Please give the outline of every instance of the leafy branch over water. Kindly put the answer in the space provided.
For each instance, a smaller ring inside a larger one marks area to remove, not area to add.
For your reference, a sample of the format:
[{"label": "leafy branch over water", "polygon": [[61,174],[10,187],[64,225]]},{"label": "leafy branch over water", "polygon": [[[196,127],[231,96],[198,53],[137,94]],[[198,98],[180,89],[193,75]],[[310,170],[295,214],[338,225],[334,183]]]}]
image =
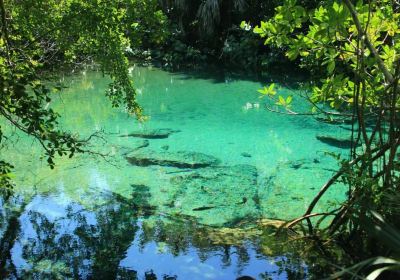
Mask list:
[{"label": "leafy branch over water", "polygon": [[[73,69],[87,63],[96,63],[104,74],[109,76],[112,80],[106,93],[114,107],[125,106],[126,111],[139,119],[143,119],[142,110],[136,100],[136,92],[128,72],[128,61],[126,57],[126,50],[131,50],[135,41],[127,38],[126,34],[128,31],[131,37],[142,36],[143,28],[137,24],[132,25],[133,19],[139,12],[148,16],[152,15],[134,0],[130,1],[80,1],[74,0],[52,1],[8,1],[0,0],[1,27],[0,48],[0,115],[5,119],[7,124],[35,138],[43,148],[49,166],[53,169],[55,155],[72,157],[76,153],[84,152],[83,146],[86,141],[73,132],[63,131],[58,128],[59,114],[51,110],[52,92],[63,89],[49,72],[55,69]],[[0,161],[0,172],[2,187],[7,190],[11,190],[10,172],[12,166],[4,161]],[[6,138],[3,129],[0,133],[0,142]],[[155,22],[160,19],[159,14],[152,14]],[[148,10],[155,9],[150,4]]]},{"label": "leafy branch over water", "polygon": [[[398,3],[384,0],[365,3],[359,0],[355,6],[350,0],[321,2],[312,9],[308,9],[300,5],[294,0],[286,0],[282,6],[277,7],[274,16],[253,29],[255,33],[266,39],[264,43],[285,49],[288,59],[299,61],[302,66],[310,68],[319,73],[312,85],[309,99],[314,106],[313,113],[322,112],[318,104],[327,104],[337,112],[335,117],[347,118],[352,123],[351,138],[352,143],[349,159],[341,161],[342,167],[320,190],[311,203],[303,216],[293,221],[290,226],[303,221],[307,222],[310,238],[318,240],[327,235],[334,238],[354,259],[364,253],[367,257],[373,252],[392,257],[397,254],[389,247],[373,242],[363,220],[373,220],[373,213],[381,213],[385,222],[399,227],[400,212],[394,208],[387,208],[387,193],[399,193],[400,179],[398,149],[400,145],[400,123],[399,118],[400,100],[399,93],[400,65],[400,7]],[[315,228],[320,222],[313,217],[322,216],[312,211],[327,190],[340,180],[348,185],[348,198],[336,212],[329,226],[325,229]],[[287,112],[291,113],[289,101],[276,93],[271,86],[260,91]]]}]

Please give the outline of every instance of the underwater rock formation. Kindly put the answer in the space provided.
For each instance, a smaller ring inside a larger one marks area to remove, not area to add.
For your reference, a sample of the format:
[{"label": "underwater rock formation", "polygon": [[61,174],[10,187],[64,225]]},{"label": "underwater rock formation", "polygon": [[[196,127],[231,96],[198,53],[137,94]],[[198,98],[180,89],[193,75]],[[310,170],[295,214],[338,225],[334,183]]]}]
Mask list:
[{"label": "underwater rock formation", "polygon": [[161,147],[162,149],[167,151],[168,149],[169,151],[169,145],[165,145]]},{"label": "underwater rock formation", "polygon": [[182,151],[174,152],[147,150],[146,152],[136,153],[130,153],[126,155],[126,158],[130,164],[144,167],[154,165],[173,167],[180,168],[189,168],[193,169],[202,168],[214,165],[218,165],[220,162],[220,160],[212,156],[201,153],[195,152]]},{"label": "underwater rock formation", "polygon": [[193,216],[208,224],[229,226],[238,224],[244,220],[249,220],[256,219],[259,214],[259,209],[257,203],[251,198],[257,195],[257,181],[258,173],[256,167],[249,165],[237,165],[233,166],[215,166],[199,169],[189,174],[172,177],[170,181],[172,186],[169,190],[169,201],[165,205],[173,208],[181,214]]},{"label": "underwater rock formation", "polygon": [[149,140],[138,140],[133,143],[129,145],[131,147],[125,147],[127,146],[120,147],[121,154],[124,156],[128,154],[141,149],[149,146]]},{"label": "underwater rock formation", "polygon": [[244,153],[241,153],[241,156],[249,158],[253,156],[252,155],[246,152],[242,152]]},{"label": "underwater rock formation", "polygon": [[316,136],[317,139],[322,142],[331,146],[335,146],[334,147],[346,149],[351,148],[352,144],[352,141],[348,139],[334,138],[336,137],[326,136]]},{"label": "underwater rock formation", "polygon": [[163,139],[168,138],[171,134],[180,132],[180,130],[175,130],[167,128],[163,128],[161,129],[155,129],[151,130],[137,131],[130,133],[126,135],[122,135],[119,137],[133,137],[149,139]]},{"label": "underwater rock formation", "polygon": [[356,121],[348,118],[327,118],[315,117],[316,120],[321,122],[334,125],[341,124],[345,124],[349,125],[355,122]]}]

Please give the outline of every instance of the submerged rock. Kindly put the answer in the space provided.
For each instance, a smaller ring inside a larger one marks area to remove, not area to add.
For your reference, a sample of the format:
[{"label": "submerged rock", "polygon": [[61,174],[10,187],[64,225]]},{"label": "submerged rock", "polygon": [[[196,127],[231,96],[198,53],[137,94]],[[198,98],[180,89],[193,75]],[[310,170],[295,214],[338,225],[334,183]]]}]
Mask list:
[{"label": "submerged rock", "polygon": [[322,142],[331,146],[332,146],[345,149],[350,148],[351,148],[353,142],[349,139],[345,139],[337,138],[329,136],[316,136],[317,139]]},{"label": "submerged rock", "polygon": [[295,162],[290,165],[291,168],[296,170],[301,168],[303,165],[303,163],[299,162]]},{"label": "submerged rock", "polygon": [[191,173],[173,177],[170,179],[171,187],[169,191],[168,205],[173,205],[177,211],[181,214],[192,216],[197,218],[202,222],[212,225],[222,225],[229,226],[234,225],[246,219],[255,219],[259,214],[259,209],[257,203],[251,198],[257,196],[257,190],[258,186],[257,181],[258,173],[256,167],[249,165],[237,165],[233,166],[214,166],[196,170]]},{"label": "submerged rock", "polygon": [[237,203],[239,205],[245,204],[247,202],[247,198],[245,197],[243,197],[241,202]]},{"label": "submerged rock", "polygon": [[168,138],[171,134],[180,132],[180,130],[175,130],[167,128],[163,128],[161,129],[155,129],[151,130],[137,131],[130,133],[126,135],[122,135],[119,137],[133,137],[149,139],[163,139]]},{"label": "submerged rock", "polygon": [[124,156],[130,153],[137,151],[141,149],[149,146],[149,140],[138,140],[131,144],[130,142],[130,147],[124,146],[119,147],[120,150],[122,155]]},{"label": "submerged rock", "polygon": [[250,158],[251,156],[252,158],[251,154],[244,152],[240,154],[242,155],[241,156]]},{"label": "submerged rock", "polygon": [[149,141],[147,140],[143,140],[143,142],[135,147],[134,149],[135,151],[140,149],[143,148],[150,146],[149,145]]},{"label": "submerged rock", "polygon": [[152,151],[146,151],[146,153],[136,153],[134,152],[127,155],[126,154],[126,158],[130,164],[144,167],[154,165],[173,167],[180,168],[189,168],[193,169],[202,168],[214,165],[218,165],[220,162],[220,160],[212,156],[201,153],[184,151],[172,152],[163,151],[159,152],[150,150]]},{"label": "submerged rock", "polygon": [[204,206],[202,207],[198,207],[191,210],[193,211],[203,211],[213,209],[217,207],[215,206]]},{"label": "submerged rock", "polygon": [[318,121],[325,123],[334,125],[343,124],[351,124],[355,122],[355,120],[353,120],[350,118],[326,118],[316,117],[315,119]]}]

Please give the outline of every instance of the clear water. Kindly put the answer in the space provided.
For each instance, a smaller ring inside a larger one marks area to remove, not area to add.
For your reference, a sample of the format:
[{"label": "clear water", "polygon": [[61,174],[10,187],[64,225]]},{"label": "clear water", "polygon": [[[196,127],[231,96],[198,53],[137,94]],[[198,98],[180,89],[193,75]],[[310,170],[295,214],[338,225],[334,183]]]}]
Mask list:
[{"label": "clear water", "polygon": [[[91,150],[107,155],[103,158],[92,154],[79,155],[71,159],[59,158],[55,170],[48,169],[45,159],[39,160],[41,153],[40,147],[30,139],[17,133],[2,154],[16,165],[16,194],[26,201],[18,218],[17,237],[12,245],[8,262],[14,269],[8,270],[20,277],[115,279],[118,275],[119,279],[150,279],[176,276],[180,279],[234,279],[242,274],[261,279],[285,279],[294,273],[300,278],[307,272],[307,265],[287,246],[282,245],[283,240],[269,236],[269,230],[262,225],[263,219],[289,220],[303,214],[308,204],[321,186],[337,168],[337,161],[326,154],[333,153],[347,156],[348,150],[320,142],[315,136],[349,137],[347,128],[321,123],[307,116],[290,116],[272,113],[265,109],[257,91],[265,82],[237,77],[223,71],[215,73],[169,73],[156,68],[132,67],[132,75],[139,93],[138,98],[150,120],[141,124],[120,109],[113,109],[104,94],[109,80],[95,71],[64,78],[68,88],[54,95],[52,107],[62,115],[61,125],[64,129],[78,132],[80,136],[86,137],[95,131],[102,131],[101,138],[95,138],[90,145]],[[217,158],[219,163],[209,167],[193,169],[165,166],[182,151]],[[344,198],[345,190],[339,185],[332,188],[315,211],[325,211]],[[148,133],[154,129],[169,129],[173,131],[167,138],[146,140],[138,137],[123,137],[135,132]],[[145,166],[134,165],[125,158],[134,155],[152,159],[156,158],[168,163]],[[296,110],[308,110],[307,104],[298,97],[299,91],[280,85],[278,92],[284,95],[295,95]],[[246,108],[247,103],[260,103],[260,108]]]}]

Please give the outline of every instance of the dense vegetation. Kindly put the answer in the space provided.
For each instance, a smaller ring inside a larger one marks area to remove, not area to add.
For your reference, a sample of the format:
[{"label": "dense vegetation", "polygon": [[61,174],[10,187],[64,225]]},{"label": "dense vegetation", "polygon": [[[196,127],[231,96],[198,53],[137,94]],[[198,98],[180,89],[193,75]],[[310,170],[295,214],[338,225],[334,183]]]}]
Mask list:
[{"label": "dense vegetation", "polygon": [[[274,17],[254,28],[254,32],[266,39],[265,43],[285,48],[287,57],[292,60],[301,57],[301,63],[303,67],[317,68],[324,72],[311,86],[311,93],[305,97],[314,105],[313,114],[321,114],[331,121],[349,121],[353,123],[351,136],[352,146],[349,159],[341,159],[342,167],[321,189],[312,202],[303,217],[294,221],[291,225],[306,219],[308,225],[310,238],[314,236],[320,241],[322,233],[316,233],[311,217],[332,215],[333,219],[328,227],[323,229],[323,233],[337,241],[353,259],[361,259],[379,254],[391,257],[398,257],[399,249],[399,234],[392,226],[399,228],[399,214],[396,205],[399,195],[399,170],[398,148],[400,144],[399,108],[400,104],[398,84],[400,77],[399,5],[390,1],[376,1],[364,4],[360,1],[356,4],[346,0],[342,2],[334,1],[320,4],[313,9],[308,9],[292,1],[285,1],[284,5],[277,7]],[[323,194],[341,178],[349,187],[347,201],[339,208],[329,213],[313,213],[314,208]],[[292,98],[275,97],[276,93],[272,88],[265,88],[261,93],[270,97],[274,103],[285,109],[288,113],[297,114],[290,109]],[[373,260],[382,272],[387,269],[398,269],[399,262],[389,259]],[[371,275],[379,275],[376,269]],[[382,242],[373,242],[376,238]],[[328,107],[336,110],[331,111]]]},{"label": "dense vegetation", "polygon": [[[12,125],[36,139],[41,145],[50,167],[54,167],[56,155],[72,157],[76,153],[88,152],[84,144],[91,139],[81,139],[73,132],[59,130],[57,124],[58,114],[48,108],[52,92],[62,89],[63,85],[56,83],[53,75],[59,70],[69,71],[89,65],[95,65],[113,80],[106,93],[113,106],[125,106],[129,113],[143,119],[142,109],[136,101],[134,85],[128,76],[128,59],[155,60],[168,67],[192,66],[211,62],[224,62],[228,65],[245,65],[248,71],[265,69],[273,61],[285,61],[310,73],[310,83],[304,86],[310,94],[302,96],[315,106],[312,112],[297,112],[291,107],[298,96],[284,98],[276,93],[273,85],[268,85],[259,92],[268,99],[267,109],[288,114],[307,114],[327,122],[352,122],[352,148],[348,158],[338,158],[341,168],[320,190],[302,217],[289,223],[289,228],[304,221],[308,229],[304,234],[329,261],[325,266],[315,268],[315,273],[345,273],[378,276],[385,271],[399,269],[400,237],[400,214],[399,210],[400,164],[398,149],[400,145],[399,93],[400,65],[400,4],[389,0],[369,1],[300,1],[216,0],[192,1],[186,0],[110,1],[92,0],[34,1],[0,0],[1,26],[0,53],[0,114]],[[340,180],[348,185],[348,198],[339,208],[329,213],[314,213],[314,208],[325,192]],[[0,159],[0,189],[6,198],[12,194],[12,162],[7,159]],[[340,267],[355,265],[351,270],[341,271],[330,266],[329,262],[334,262]],[[0,126],[0,144],[5,145],[9,136],[3,134]],[[328,217],[331,222],[324,228],[317,226]],[[396,277],[395,272],[384,275]]]},{"label": "dense vegetation", "polygon": [[[84,152],[83,143],[88,139],[78,139],[74,133],[61,131],[57,128],[58,115],[45,104],[51,103],[51,92],[63,88],[59,83],[50,87],[48,81],[54,81],[51,70],[77,68],[90,63],[97,63],[102,72],[113,79],[106,94],[114,106],[124,105],[129,113],[142,117],[141,110],[135,99],[135,89],[128,75],[128,62],[126,54],[141,45],[160,41],[164,35],[159,26],[165,24],[165,17],[156,8],[156,2],[126,1],[73,1],[0,1],[1,19],[1,37],[0,84],[2,89],[0,103],[1,115],[20,130],[33,136],[42,145],[50,167],[54,166],[53,158],[56,154],[72,156],[76,153]],[[9,192],[11,184],[8,174],[12,165],[1,160],[0,169],[2,173],[3,192]],[[154,28],[154,33],[143,29],[142,25],[149,29]],[[0,142],[8,137],[0,133]]]}]

